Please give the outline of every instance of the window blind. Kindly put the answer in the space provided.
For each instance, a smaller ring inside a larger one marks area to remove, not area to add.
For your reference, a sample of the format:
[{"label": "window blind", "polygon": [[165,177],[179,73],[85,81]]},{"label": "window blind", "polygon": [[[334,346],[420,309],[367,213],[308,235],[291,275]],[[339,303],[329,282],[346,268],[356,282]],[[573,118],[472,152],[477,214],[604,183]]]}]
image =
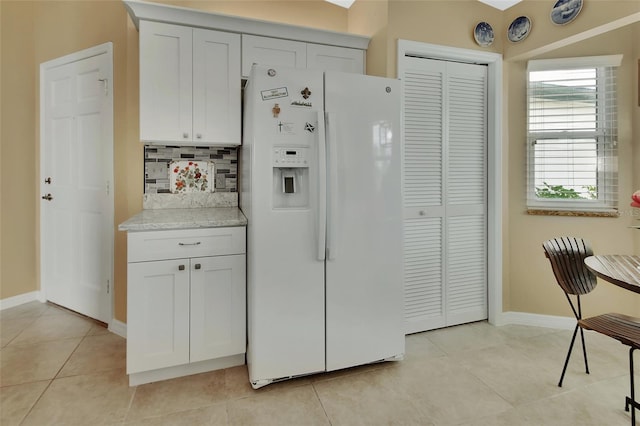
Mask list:
[{"label": "window blind", "polygon": [[527,203],[529,208],[560,210],[609,211],[617,209],[617,130],[616,71],[621,61],[621,55],[612,56],[535,61],[529,61],[527,98],[528,102],[528,176]]}]

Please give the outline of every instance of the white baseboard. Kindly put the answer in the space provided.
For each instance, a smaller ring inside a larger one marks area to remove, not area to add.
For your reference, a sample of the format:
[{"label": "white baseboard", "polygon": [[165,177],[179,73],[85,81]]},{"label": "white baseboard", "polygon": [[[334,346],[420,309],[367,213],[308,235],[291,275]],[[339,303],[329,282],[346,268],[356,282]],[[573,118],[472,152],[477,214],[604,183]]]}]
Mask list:
[{"label": "white baseboard", "polygon": [[576,320],[572,317],[566,317],[519,312],[502,312],[495,324],[497,326],[513,324],[516,325],[523,325],[540,327],[571,330],[576,326]]},{"label": "white baseboard", "polygon": [[34,301],[39,301],[44,303],[44,301],[40,291],[35,291],[7,298],[0,300],[0,310],[2,310],[14,307]]},{"label": "white baseboard", "polygon": [[112,319],[108,327],[108,330],[115,334],[120,336],[126,339],[127,335],[127,324],[117,320],[115,319],[116,318]]}]

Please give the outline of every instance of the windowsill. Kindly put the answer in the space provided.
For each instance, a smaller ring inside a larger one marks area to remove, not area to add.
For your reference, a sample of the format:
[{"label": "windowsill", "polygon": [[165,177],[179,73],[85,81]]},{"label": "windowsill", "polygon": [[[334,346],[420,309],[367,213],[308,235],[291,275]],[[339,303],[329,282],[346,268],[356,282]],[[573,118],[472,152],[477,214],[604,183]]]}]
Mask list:
[{"label": "windowsill", "polygon": [[615,218],[619,217],[619,211],[589,211],[555,210],[533,209],[527,209],[527,214],[530,215],[557,216],[582,217],[608,217]]}]

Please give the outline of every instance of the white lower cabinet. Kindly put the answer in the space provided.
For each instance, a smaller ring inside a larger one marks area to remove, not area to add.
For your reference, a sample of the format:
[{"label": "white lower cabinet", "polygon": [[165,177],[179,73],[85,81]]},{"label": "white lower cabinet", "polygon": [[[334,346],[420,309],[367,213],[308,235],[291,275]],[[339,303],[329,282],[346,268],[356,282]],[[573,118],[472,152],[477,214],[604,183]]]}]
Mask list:
[{"label": "white lower cabinet", "polygon": [[[208,229],[199,237],[191,231],[190,237],[180,238],[180,231],[157,231],[129,233],[129,251],[128,276],[127,327],[127,371],[130,381],[130,385],[134,385],[243,364],[246,347],[246,268],[244,248],[232,243],[228,247],[230,254],[210,256],[144,261],[130,261],[142,258],[135,248],[145,245],[139,242],[143,239],[166,245],[167,253],[173,250],[172,245],[185,250],[183,254],[198,253],[204,241],[216,236],[234,234],[232,239],[244,241],[244,228]],[[160,234],[161,238],[155,238],[153,234]],[[156,253],[161,258],[166,256]]]},{"label": "white lower cabinet", "polygon": [[245,353],[246,347],[245,328],[245,311],[244,307],[246,299],[245,284],[245,255],[234,255],[191,259],[190,324],[190,362],[200,361],[227,356],[232,354]]}]

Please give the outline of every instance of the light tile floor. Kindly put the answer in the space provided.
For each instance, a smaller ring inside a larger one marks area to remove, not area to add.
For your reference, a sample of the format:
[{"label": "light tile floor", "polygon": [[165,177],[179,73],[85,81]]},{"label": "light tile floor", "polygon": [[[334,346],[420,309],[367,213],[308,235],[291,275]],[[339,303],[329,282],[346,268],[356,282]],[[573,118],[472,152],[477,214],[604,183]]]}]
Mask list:
[{"label": "light tile floor", "polygon": [[256,390],[250,388],[245,366],[133,387],[129,387],[125,369],[126,348],[125,340],[91,321],[54,306],[34,302],[0,312],[0,425],[248,425],[498,425],[630,425],[630,416],[624,410],[624,397],[628,394],[627,349],[616,341],[594,333],[586,333],[591,374],[585,375],[579,351],[575,350],[562,389],[556,386],[570,337],[570,331],[521,326],[494,327],[482,322],[411,335],[406,338],[406,357],[404,361],[378,364],[278,383]]}]

